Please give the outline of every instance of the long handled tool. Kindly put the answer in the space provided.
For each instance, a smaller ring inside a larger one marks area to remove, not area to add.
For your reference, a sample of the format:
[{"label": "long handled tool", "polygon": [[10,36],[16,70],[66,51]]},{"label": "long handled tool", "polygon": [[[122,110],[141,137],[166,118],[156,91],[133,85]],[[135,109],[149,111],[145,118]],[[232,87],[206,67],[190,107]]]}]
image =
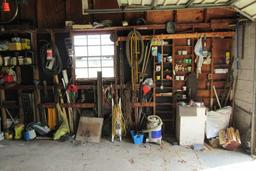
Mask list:
[{"label": "long handled tool", "polygon": [[219,108],[222,108],[220,103],[219,99],[215,86],[213,85],[214,94],[215,94]]},{"label": "long handled tool", "polygon": [[163,83],[164,77],[164,69],[163,56],[163,45],[161,45],[161,84],[160,88],[163,89],[164,89]]},{"label": "long handled tool", "polygon": [[55,133],[54,136],[54,140],[58,140],[59,139],[64,135],[71,132],[70,131],[70,130],[68,122],[67,115],[65,107],[61,107],[60,104],[64,104],[64,100],[62,95],[61,90],[59,86],[59,82],[58,75],[54,75],[54,78],[53,78],[57,88],[57,93],[59,102],[57,102],[56,107],[57,110],[62,120],[61,126],[58,129]]},{"label": "long handled tool", "polygon": [[[64,88],[66,89],[65,93],[66,95],[67,103],[69,104],[71,103],[69,93],[67,90],[67,88],[66,88],[69,83],[67,74],[67,70],[63,70],[62,72],[63,78]],[[74,132],[74,128],[73,117],[73,111],[71,107],[68,107],[68,115],[69,121],[68,119],[69,123],[70,131],[73,132]]]}]

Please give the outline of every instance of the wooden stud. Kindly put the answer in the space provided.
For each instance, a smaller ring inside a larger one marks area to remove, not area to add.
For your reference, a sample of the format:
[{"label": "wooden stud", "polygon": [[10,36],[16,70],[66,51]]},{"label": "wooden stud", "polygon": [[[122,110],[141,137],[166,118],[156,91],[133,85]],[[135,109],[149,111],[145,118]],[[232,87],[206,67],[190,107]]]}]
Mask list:
[{"label": "wooden stud", "polygon": [[103,72],[99,71],[97,73],[97,111],[98,117],[102,117],[102,84],[103,86],[102,79],[102,73]]},{"label": "wooden stud", "polygon": [[[7,129],[7,113],[4,107],[2,105],[1,109],[2,117],[2,126],[4,130]],[[5,91],[6,90],[2,89],[0,91],[0,98],[1,106],[5,100]]]}]

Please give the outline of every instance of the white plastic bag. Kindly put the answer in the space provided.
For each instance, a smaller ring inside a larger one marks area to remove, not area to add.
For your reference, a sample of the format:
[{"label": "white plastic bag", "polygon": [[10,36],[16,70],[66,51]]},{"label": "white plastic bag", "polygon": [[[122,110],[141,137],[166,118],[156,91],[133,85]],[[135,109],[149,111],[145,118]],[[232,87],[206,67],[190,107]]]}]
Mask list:
[{"label": "white plastic bag", "polygon": [[211,111],[207,112],[206,130],[206,135],[207,139],[213,138],[217,136],[220,130],[225,129],[228,127],[230,118],[232,111],[232,107],[228,106],[228,107],[223,108],[216,111]]},{"label": "white plastic bag", "polygon": [[197,73],[201,73],[201,69],[203,62],[204,55],[203,53],[202,38],[203,37],[200,37],[197,42],[195,46],[194,51],[197,57],[198,57],[197,64]]}]

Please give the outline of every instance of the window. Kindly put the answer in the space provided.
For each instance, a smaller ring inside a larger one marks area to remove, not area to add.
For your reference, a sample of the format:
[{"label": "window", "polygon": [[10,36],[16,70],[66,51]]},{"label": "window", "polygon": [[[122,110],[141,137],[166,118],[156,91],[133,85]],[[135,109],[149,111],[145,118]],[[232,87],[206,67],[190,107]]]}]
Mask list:
[{"label": "window", "polygon": [[76,79],[93,79],[97,78],[97,71],[102,71],[102,76],[105,78],[110,78],[114,77],[114,44],[110,39],[110,34],[100,34],[96,35],[78,35],[74,36],[74,40],[75,62],[75,69]]}]

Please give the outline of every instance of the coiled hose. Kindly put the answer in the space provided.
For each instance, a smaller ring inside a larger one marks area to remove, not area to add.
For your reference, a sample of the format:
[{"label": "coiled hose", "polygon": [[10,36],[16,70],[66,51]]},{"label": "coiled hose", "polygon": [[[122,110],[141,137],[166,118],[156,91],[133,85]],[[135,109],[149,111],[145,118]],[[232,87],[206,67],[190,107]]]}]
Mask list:
[{"label": "coiled hose", "polygon": [[[144,42],[141,35],[138,31],[134,30],[130,32],[127,37],[126,44],[126,54],[127,60],[130,66],[132,67],[132,61],[131,61],[134,56],[132,56],[133,54],[131,53],[134,53],[130,51],[130,49],[140,49],[140,55],[138,59],[138,64],[141,64],[142,61],[144,56]],[[130,46],[133,44],[130,42],[134,40],[131,39],[133,35],[135,35],[137,40],[139,41],[138,46],[137,48],[135,46],[134,48]],[[137,53],[139,52],[134,52]]]},{"label": "coiled hose", "polygon": [[50,43],[48,41],[42,40],[41,43],[42,44],[40,48],[40,54],[41,64],[41,68],[44,74],[45,73],[47,75],[51,76],[59,74],[62,70],[62,61],[60,56],[59,51],[56,45],[55,45],[53,49],[54,49],[54,55],[53,55],[55,59],[52,69],[48,69],[46,66],[47,49],[51,47]]}]

